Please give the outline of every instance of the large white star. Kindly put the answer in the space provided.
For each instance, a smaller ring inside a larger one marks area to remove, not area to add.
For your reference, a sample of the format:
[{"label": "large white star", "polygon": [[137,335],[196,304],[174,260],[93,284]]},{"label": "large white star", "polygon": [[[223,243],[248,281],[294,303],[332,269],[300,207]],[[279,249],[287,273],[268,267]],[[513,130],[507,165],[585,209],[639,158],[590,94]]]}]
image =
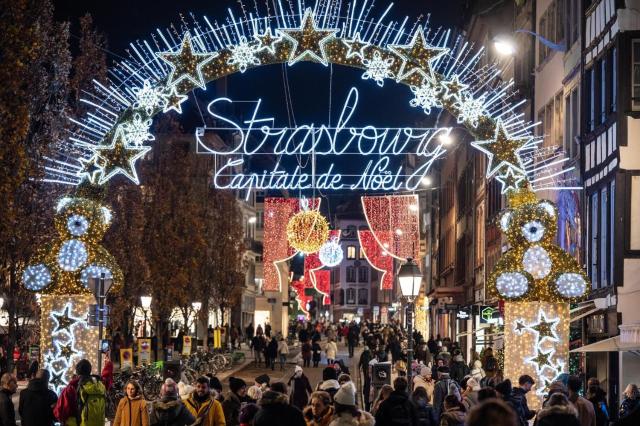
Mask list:
[{"label": "large white star", "polygon": [[290,66],[301,60],[308,59],[315,60],[326,66],[328,65],[328,61],[326,57],[325,46],[336,34],[340,30],[328,28],[317,28],[315,22],[315,15],[310,7],[305,11],[300,28],[279,28],[276,33],[293,44],[288,63]]},{"label": "large white star", "polygon": [[403,79],[415,73],[419,73],[424,77],[433,78],[434,74],[432,68],[433,62],[448,52],[449,48],[436,47],[429,45],[424,36],[424,31],[422,26],[418,26],[415,31],[410,42],[404,45],[389,45],[388,48],[398,55],[403,61],[401,69],[397,76],[397,80]]},{"label": "large white star", "polygon": [[98,183],[102,185],[116,175],[122,174],[135,183],[139,185],[139,181],[135,166],[135,162],[144,156],[152,148],[148,146],[128,146],[125,141],[122,126],[117,127],[110,145],[104,146],[98,146],[94,148],[94,152],[105,162],[104,171]]},{"label": "large white star", "polygon": [[496,179],[501,185],[501,194],[504,194],[512,190],[518,190],[520,183],[527,178],[520,173],[515,171],[515,169],[509,166],[504,174],[497,174]]},{"label": "large white star", "polygon": [[167,80],[167,86],[174,86],[185,80],[189,81],[202,89],[206,89],[206,83],[202,71],[202,67],[218,56],[218,53],[196,53],[194,49],[192,40],[189,32],[185,32],[181,45],[178,51],[160,52],[155,54],[161,59],[170,66],[171,70]]}]

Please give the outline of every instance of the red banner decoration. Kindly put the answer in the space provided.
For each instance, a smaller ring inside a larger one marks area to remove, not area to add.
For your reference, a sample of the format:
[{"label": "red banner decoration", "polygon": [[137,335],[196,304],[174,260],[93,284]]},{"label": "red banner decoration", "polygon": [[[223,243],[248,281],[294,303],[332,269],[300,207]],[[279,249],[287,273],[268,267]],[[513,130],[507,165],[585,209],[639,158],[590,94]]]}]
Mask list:
[{"label": "red banner decoration", "polygon": [[[330,294],[330,270],[321,270],[324,266],[319,258],[319,254],[317,252],[305,256],[304,265],[304,281],[306,288],[313,288],[323,295],[323,305],[331,305]],[[339,240],[341,234],[340,230],[331,230],[330,232],[329,239],[336,238]]]},{"label": "red banner decoration", "polygon": [[307,317],[309,317],[309,313],[307,309],[307,303],[313,300],[313,296],[309,296],[305,295],[305,285],[304,280],[293,280],[290,285],[292,289],[294,289],[296,293],[296,300],[298,303],[299,309],[304,312]]},{"label": "red banner decoration", "polygon": [[[291,258],[296,252],[289,244],[286,235],[286,228],[289,221],[293,215],[300,211],[300,200],[297,198],[273,198],[269,197],[264,199],[264,226],[263,259],[263,274],[264,278],[263,287],[263,291],[280,291],[282,283],[286,280],[281,275],[277,263],[283,262]],[[319,198],[309,199],[309,209],[315,209],[319,208],[320,202]]]},{"label": "red banner decoration", "polygon": [[419,204],[417,195],[395,195],[389,196],[361,197],[364,213],[370,229],[381,248],[394,257],[400,260],[404,260],[410,257],[417,260],[420,245],[419,222]]},{"label": "red banner decoration", "polygon": [[[380,280],[380,288],[383,290],[389,290],[393,289],[393,257],[379,244],[372,231],[368,230],[358,230],[358,236],[360,244],[361,252],[372,267],[382,273]],[[390,232],[379,232],[379,237],[386,241],[391,240]]]}]

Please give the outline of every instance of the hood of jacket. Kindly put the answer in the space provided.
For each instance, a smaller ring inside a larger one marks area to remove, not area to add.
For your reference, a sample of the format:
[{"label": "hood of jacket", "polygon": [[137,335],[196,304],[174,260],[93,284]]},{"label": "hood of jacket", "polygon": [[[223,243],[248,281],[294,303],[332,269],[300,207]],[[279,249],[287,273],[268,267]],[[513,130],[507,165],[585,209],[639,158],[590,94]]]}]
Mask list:
[{"label": "hood of jacket", "polygon": [[30,380],[27,386],[27,389],[31,391],[44,393],[48,391],[48,383],[43,380],[44,379],[39,378],[35,378],[31,380]]},{"label": "hood of jacket", "polygon": [[551,406],[543,409],[539,412],[537,416],[537,420],[541,419],[548,416],[554,416],[558,415],[563,416],[573,416],[577,418],[577,410],[571,405],[566,406],[558,405],[556,406]]},{"label": "hood of jacket", "polygon": [[476,370],[481,370],[482,368],[482,362],[479,360],[475,360],[473,363],[473,369]]},{"label": "hood of jacket", "polygon": [[339,415],[334,416],[333,420],[330,424],[330,426],[375,426],[375,420],[373,416],[369,413],[364,411],[360,411],[360,415],[358,417],[354,417],[351,413],[342,413]]},{"label": "hood of jacket", "polygon": [[272,391],[266,391],[262,396],[259,402],[260,407],[264,407],[269,406],[277,404],[282,404],[289,405],[289,400],[287,395],[278,392]]},{"label": "hood of jacket", "polygon": [[306,406],[303,411],[303,415],[308,425],[322,425],[330,423],[330,419],[334,416],[334,410],[333,406],[329,406],[324,414],[318,419],[314,418],[311,406]]},{"label": "hood of jacket", "polygon": [[464,423],[465,417],[465,413],[458,408],[456,406],[456,408],[449,410],[445,411],[442,415],[443,418],[449,418],[459,423]]},{"label": "hood of jacket", "polygon": [[158,419],[164,422],[171,421],[177,418],[180,414],[183,406],[181,401],[177,399],[164,399],[156,401],[152,402],[152,407]]}]

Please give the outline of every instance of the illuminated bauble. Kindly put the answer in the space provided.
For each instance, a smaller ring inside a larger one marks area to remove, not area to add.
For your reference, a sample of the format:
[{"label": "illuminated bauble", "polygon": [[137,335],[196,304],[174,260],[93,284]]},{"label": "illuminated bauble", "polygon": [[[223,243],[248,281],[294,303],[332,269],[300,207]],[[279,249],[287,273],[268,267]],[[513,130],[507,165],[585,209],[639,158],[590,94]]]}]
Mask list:
[{"label": "illuminated bauble", "polygon": [[67,229],[71,235],[76,236],[80,236],[86,233],[89,227],[89,223],[86,217],[82,215],[77,214],[73,214],[68,217],[67,222]]},{"label": "illuminated bauble", "polygon": [[522,226],[522,231],[523,235],[527,241],[532,242],[537,242],[541,240],[544,235],[545,231],[545,226],[541,222],[537,220],[533,220],[528,222]]},{"label": "illuminated bauble", "polygon": [[105,279],[112,279],[113,277],[111,270],[108,267],[92,264],[83,269],[81,273],[80,280],[85,288],[89,288],[89,280],[91,279],[100,278],[103,273]]},{"label": "illuminated bauble", "polygon": [[319,253],[319,258],[323,265],[329,267],[333,267],[339,265],[343,258],[343,251],[340,245],[336,239],[332,239],[332,240],[326,243],[320,248]]},{"label": "illuminated bauble", "polygon": [[527,291],[529,286],[527,277],[519,272],[504,272],[497,277],[496,282],[496,288],[501,296],[509,298],[515,298],[524,295]]},{"label": "illuminated bauble", "polygon": [[86,263],[88,257],[88,253],[84,242],[73,239],[64,242],[60,248],[57,259],[60,268],[65,271],[76,271]]},{"label": "illuminated bauble", "polygon": [[329,226],[325,218],[318,212],[313,209],[308,211],[302,211],[293,216],[289,221],[287,225],[287,238],[291,246],[297,250],[306,254],[314,253],[318,251],[327,240],[329,235]]},{"label": "illuminated bauble", "polygon": [[556,289],[558,293],[564,297],[571,298],[579,297],[585,294],[587,288],[587,284],[584,278],[581,274],[575,273],[562,273],[556,280]]},{"label": "illuminated bauble", "polygon": [[523,259],[523,268],[536,279],[541,279],[547,276],[551,272],[552,262],[547,251],[542,247],[538,245],[534,245],[525,251]]},{"label": "illuminated bauble", "polygon": [[43,264],[36,264],[27,267],[24,271],[22,277],[23,283],[26,289],[32,291],[39,291],[47,287],[51,282],[51,274],[48,268]]}]

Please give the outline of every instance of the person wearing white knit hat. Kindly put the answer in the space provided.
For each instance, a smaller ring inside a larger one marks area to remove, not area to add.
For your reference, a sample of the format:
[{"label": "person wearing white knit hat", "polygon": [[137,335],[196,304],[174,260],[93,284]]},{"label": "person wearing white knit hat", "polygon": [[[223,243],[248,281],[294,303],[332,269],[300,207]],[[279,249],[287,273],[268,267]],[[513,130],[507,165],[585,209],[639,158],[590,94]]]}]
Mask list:
[{"label": "person wearing white knit hat", "polygon": [[335,412],[334,417],[329,426],[344,426],[348,425],[369,426],[373,426],[375,423],[373,416],[365,411],[359,410],[356,406],[356,390],[353,382],[345,382],[336,393],[334,397],[334,406]]}]

